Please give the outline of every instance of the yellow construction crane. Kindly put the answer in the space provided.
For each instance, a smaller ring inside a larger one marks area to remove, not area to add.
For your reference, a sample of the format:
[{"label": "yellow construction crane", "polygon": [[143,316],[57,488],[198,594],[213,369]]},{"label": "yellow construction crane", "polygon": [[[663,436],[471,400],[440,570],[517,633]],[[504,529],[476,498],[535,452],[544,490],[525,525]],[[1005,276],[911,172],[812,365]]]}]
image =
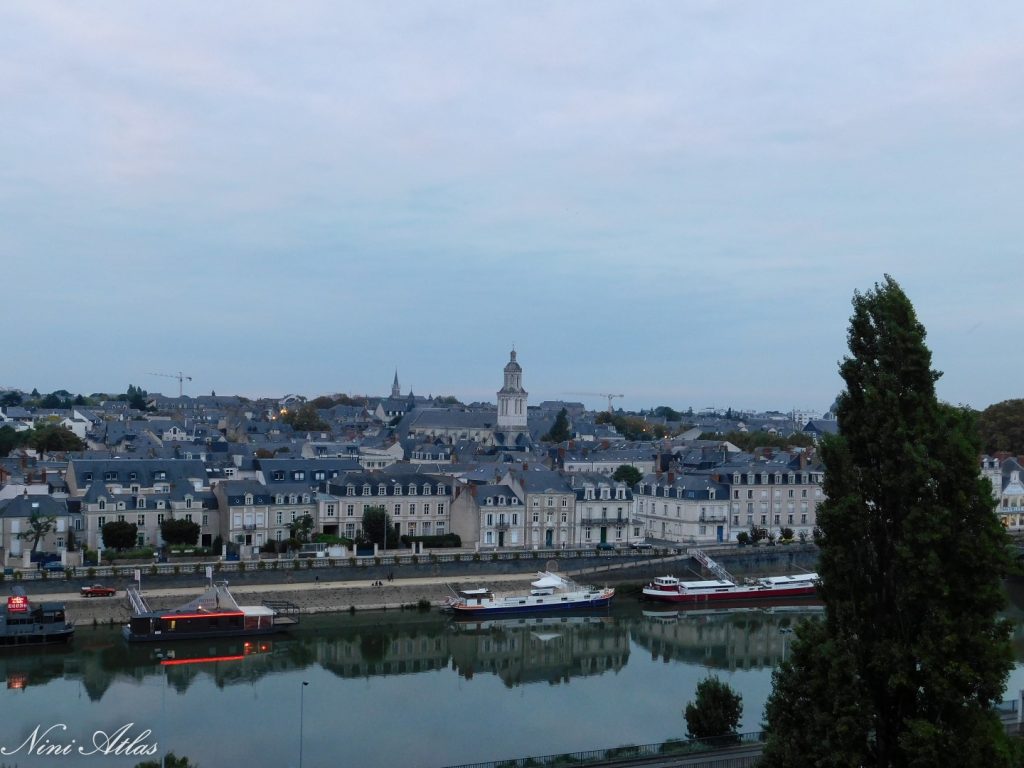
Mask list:
[{"label": "yellow construction crane", "polygon": [[625,396],[622,394],[596,393],[590,392],[572,392],[563,394],[573,396],[582,396],[603,397],[607,398],[608,402],[607,410],[610,414],[612,411],[612,400],[615,398],[621,398]]},{"label": "yellow construction crane", "polygon": [[186,375],[179,371],[177,374],[171,374],[148,372],[147,375],[151,375],[164,377],[177,379],[179,383],[179,399],[183,394],[183,382],[186,380],[191,381],[192,377]]}]

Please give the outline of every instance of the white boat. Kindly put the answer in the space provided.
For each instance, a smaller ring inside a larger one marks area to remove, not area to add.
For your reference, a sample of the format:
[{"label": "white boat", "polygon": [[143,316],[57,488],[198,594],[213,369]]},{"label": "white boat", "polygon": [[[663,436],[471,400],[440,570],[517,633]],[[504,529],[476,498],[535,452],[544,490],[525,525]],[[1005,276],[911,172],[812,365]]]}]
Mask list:
[{"label": "white boat", "polygon": [[642,593],[645,598],[672,603],[694,603],[810,597],[816,594],[818,578],[816,573],[759,578],[748,583],[738,584],[727,579],[695,581],[682,581],[672,576],[656,577],[654,581],[644,587]]},{"label": "white boat", "polygon": [[491,590],[483,588],[456,591],[447,601],[447,608],[459,616],[484,616],[551,611],[563,611],[607,606],[614,595],[615,589],[578,585],[567,578],[551,572],[542,572],[537,574],[539,578],[530,584],[532,588],[528,594],[495,595]]}]

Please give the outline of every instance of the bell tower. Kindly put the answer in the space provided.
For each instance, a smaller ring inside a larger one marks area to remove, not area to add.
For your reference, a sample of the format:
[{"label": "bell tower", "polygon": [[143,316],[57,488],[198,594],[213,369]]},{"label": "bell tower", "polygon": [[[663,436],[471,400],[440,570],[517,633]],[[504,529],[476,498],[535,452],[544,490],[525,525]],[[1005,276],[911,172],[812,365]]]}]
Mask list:
[{"label": "bell tower", "polygon": [[497,392],[498,406],[498,412],[497,423],[499,431],[525,431],[527,427],[527,392],[522,386],[522,369],[516,359],[516,352],[513,348],[510,354],[510,359],[504,368],[504,383],[501,389]]}]

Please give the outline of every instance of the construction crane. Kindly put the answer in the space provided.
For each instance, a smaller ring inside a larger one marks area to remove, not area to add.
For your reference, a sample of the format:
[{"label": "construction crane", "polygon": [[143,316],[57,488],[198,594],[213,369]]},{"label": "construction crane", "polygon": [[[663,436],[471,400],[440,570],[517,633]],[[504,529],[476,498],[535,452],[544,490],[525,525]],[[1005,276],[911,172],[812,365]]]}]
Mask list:
[{"label": "construction crane", "polygon": [[177,379],[179,383],[179,398],[183,396],[183,382],[186,380],[191,381],[192,377],[186,375],[179,371],[177,374],[169,374],[149,372],[146,375],[151,375],[164,377]]},{"label": "construction crane", "polygon": [[571,393],[563,393],[571,396],[582,396],[603,397],[607,398],[608,402],[607,410],[610,414],[612,411],[612,400],[615,398],[621,398],[625,396],[622,394],[597,393],[589,392],[569,392]]}]

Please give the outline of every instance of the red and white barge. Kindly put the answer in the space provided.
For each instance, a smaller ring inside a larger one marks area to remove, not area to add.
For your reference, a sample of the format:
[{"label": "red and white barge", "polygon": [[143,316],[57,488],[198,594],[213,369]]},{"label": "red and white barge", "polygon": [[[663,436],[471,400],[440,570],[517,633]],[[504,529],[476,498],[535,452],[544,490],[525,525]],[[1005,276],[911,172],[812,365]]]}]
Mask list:
[{"label": "red and white barge", "polygon": [[672,576],[658,577],[644,587],[642,593],[645,598],[664,602],[683,603],[708,603],[713,602],[808,597],[816,595],[818,576],[814,573],[759,578],[745,583],[738,584],[731,580],[721,579],[694,581],[684,581]]}]

